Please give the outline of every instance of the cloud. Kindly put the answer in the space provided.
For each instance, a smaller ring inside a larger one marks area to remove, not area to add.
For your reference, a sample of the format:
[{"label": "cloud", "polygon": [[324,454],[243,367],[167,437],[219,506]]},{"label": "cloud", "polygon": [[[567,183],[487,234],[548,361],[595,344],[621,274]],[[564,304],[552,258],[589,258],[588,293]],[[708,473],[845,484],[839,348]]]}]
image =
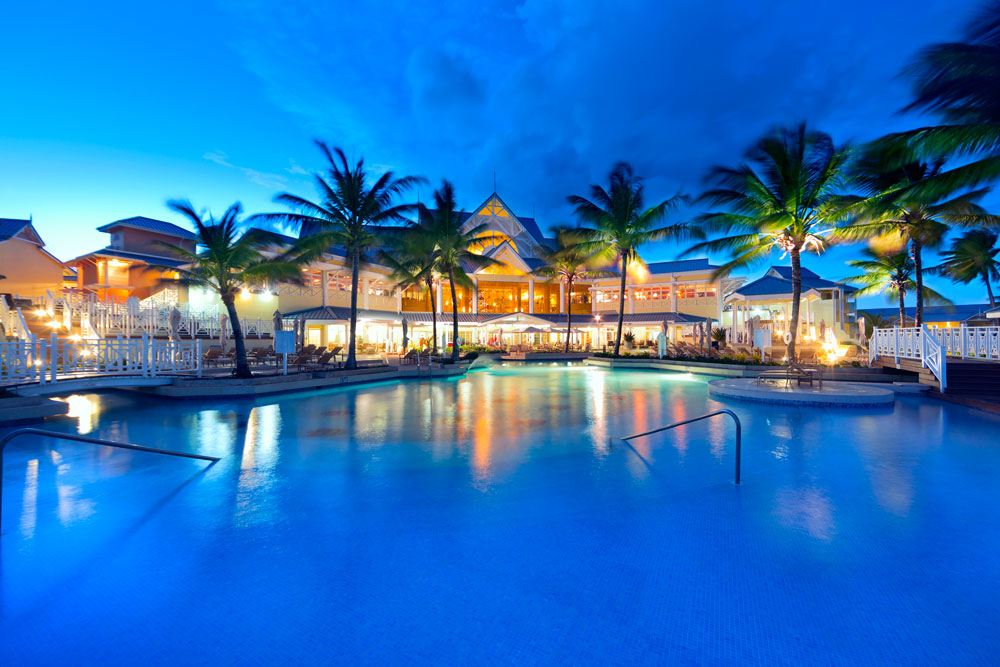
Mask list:
[{"label": "cloud", "polygon": [[[349,13],[318,4],[290,7],[259,3],[249,12],[233,6],[237,50],[246,68],[262,81],[272,101],[317,136],[375,164],[392,164],[397,172],[454,180],[462,206],[473,206],[492,190],[494,171],[501,194],[517,213],[535,212],[543,225],[571,221],[566,195],[586,192],[589,183],[602,182],[616,160],[629,160],[646,179],[649,198],[666,198],[681,190],[696,193],[709,165],[737,163],[748,145],[774,125],[806,120],[841,140],[870,138],[914,122],[896,115],[910,94],[897,72],[922,45],[916,40],[887,49],[885,35],[919,35],[928,42],[953,37],[968,11],[952,4],[826,0],[810,3],[788,0],[763,3],[723,0],[714,3],[526,0],[515,6],[500,0],[476,3],[396,2],[390,8],[360,5]],[[340,39],[329,39],[329,25],[337,25]],[[977,0],[960,3],[972,9]]]},{"label": "cloud", "polygon": [[[261,171],[251,168],[239,166],[231,163],[228,156],[225,152],[214,150],[205,153],[202,157],[207,160],[216,164],[241,171],[251,183],[273,190],[278,189],[285,189],[288,185],[288,179],[281,175],[273,173]],[[298,173],[291,171],[289,168],[290,173]],[[303,170],[302,173],[308,173]]]}]

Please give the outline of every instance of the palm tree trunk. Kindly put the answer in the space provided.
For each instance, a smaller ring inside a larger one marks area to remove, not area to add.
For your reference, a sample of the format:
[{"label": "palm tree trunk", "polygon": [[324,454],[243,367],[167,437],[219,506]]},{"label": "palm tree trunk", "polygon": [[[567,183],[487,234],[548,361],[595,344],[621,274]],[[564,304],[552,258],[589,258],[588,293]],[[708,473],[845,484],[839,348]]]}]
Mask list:
[{"label": "palm tree trunk", "polygon": [[982,276],[986,287],[990,305],[991,308],[995,308],[996,306],[994,295],[990,283],[990,278],[988,273],[984,271]]},{"label": "palm tree trunk", "polygon": [[356,349],[357,298],[358,294],[359,271],[360,253],[356,251],[352,258],[352,283],[350,313],[350,323],[348,335],[348,353],[345,365],[345,369],[353,369],[357,368]]},{"label": "palm tree trunk", "polygon": [[622,259],[621,281],[620,288],[619,311],[617,325],[617,330],[613,352],[613,357],[618,357],[622,335],[623,322],[624,318],[624,310],[627,274],[627,259],[623,254]]},{"label": "palm tree trunk", "polygon": [[427,281],[429,291],[430,299],[432,323],[432,344],[431,355],[436,354],[437,350],[436,346],[437,340],[437,334],[436,305],[435,301],[433,280],[429,278]]},{"label": "palm tree trunk", "polygon": [[449,266],[449,278],[453,309],[453,330],[452,353],[452,359],[457,362],[460,353],[459,346],[459,326],[457,317],[458,311],[453,267]]},{"label": "palm tree trunk", "polygon": [[564,300],[564,305],[566,309],[567,321],[567,327],[565,344],[564,349],[564,354],[568,354],[571,331],[571,303],[570,303],[572,291],[572,278],[568,276],[567,281],[567,289],[566,287],[567,294]]},{"label": "palm tree trunk", "polygon": [[787,348],[787,356],[789,363],[795,362],[795,353],[799,316],[801,293],[801,265],[800,250],[794,247],[790,252],[792,272],[792,303],[790,327],[790,339]]},{"label": "palm tree trunk", "polygon": [[232,327],[236,356],[236,360],[235,376],[241,378],[251,378],[253,375],[248,364],[244,339],[241,324],[232,295],[223,296],[223,302],[227,310],[230,323]]},{"label": "palm tree trunk", "polygon": [[905,290],[902,289],[898,290],[899,312],[899,328],[905,327]]},{"label": "palm tree trunk", "polygon": [[923,290],[922,257],[922,244],[915,238],[911,240],[912,253],[914,262],[914,273],[916,297],[915,320],[915,326],[919,328],[922,324],[923,320]]}]

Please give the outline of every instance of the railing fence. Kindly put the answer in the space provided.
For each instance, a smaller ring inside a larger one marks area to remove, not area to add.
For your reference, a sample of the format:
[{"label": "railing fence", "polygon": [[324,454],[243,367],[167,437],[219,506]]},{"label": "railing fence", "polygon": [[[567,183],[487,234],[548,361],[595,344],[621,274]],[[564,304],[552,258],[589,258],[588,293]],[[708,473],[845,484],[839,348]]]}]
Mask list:
[{"label": "railing fence", "polygon": [[33,335],[29,341],[0,342],[0,381],[38,381],[44,384],[93,375],[135,375],[155,377],[160,374],[175,372],[195,372],[200,378],[202,369],[202,340],[172,341],[161,341],[144,336],[132,339],[118,338],[75,341],[58,338],[54,335],[47,339],[37,339]]}]

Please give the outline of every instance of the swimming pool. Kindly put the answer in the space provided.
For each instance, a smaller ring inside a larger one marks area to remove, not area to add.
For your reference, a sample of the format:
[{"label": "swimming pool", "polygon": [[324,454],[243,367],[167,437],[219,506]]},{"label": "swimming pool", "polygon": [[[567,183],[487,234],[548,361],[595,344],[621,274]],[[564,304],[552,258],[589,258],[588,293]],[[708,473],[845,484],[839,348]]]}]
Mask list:
[{"label": "swimming pool", "polygon": [[[24,439],[7,450],[0,555],[0,663],[10,664],[511,662],[853,664],[988,664],[996,659],[1000,613],[1000,513],[997,509],[1000,417],[929,399],[902,397],[890,408],[843,409],[799,408],[710,400],[699,376],[560,365],[495,366],[456,379],[372,385],[249,401],[175,402],[113,393],[72,398],[73,421],[44,427],[225,457],[206,471],[206,463],[51,440]],[[732,424],[718,419],[609,449],[608,440],[720,408],[733,408],[743,419],[743,486],[732,485]]]}]

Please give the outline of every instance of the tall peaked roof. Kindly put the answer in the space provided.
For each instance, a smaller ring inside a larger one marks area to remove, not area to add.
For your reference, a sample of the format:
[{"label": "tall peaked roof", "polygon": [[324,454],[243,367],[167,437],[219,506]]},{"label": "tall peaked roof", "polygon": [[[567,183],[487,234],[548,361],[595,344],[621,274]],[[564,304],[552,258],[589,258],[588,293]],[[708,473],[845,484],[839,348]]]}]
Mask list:
[{"label": "tall peaked roof", "polygon": [[[769,270],[767,274],[790,280],[792,279],[792,267],[778,266],[773,266]],[[809,279],[821,279],[819,275],[805,267],[800,267],[800,272],[802,280]]]},{"label": "tall peaked roof", "polygon": [[545,244],[547,240],[533,217],[524,217],[514,214],[512,210],[495,191],[462,220],[462,224],[470,217],[477,214],[492,215],[499,217],[511,218],[521,226],[536,243]]},{"label": "tall peaked roof", "polygon": [[175,224],[142,216],[135,216],[129,218],[118,220],[99,227],[96,231],[109,232],[119,227],[126,227],[148,231],[176,237],[187,240],[196,240],[195,234]]},{"label": "tall peaked roof", "polygon": [[3,218],[0,218],[0,241],[13,237],[23,231],[26,227],[30,227],[32,224],[31,220]]}]

